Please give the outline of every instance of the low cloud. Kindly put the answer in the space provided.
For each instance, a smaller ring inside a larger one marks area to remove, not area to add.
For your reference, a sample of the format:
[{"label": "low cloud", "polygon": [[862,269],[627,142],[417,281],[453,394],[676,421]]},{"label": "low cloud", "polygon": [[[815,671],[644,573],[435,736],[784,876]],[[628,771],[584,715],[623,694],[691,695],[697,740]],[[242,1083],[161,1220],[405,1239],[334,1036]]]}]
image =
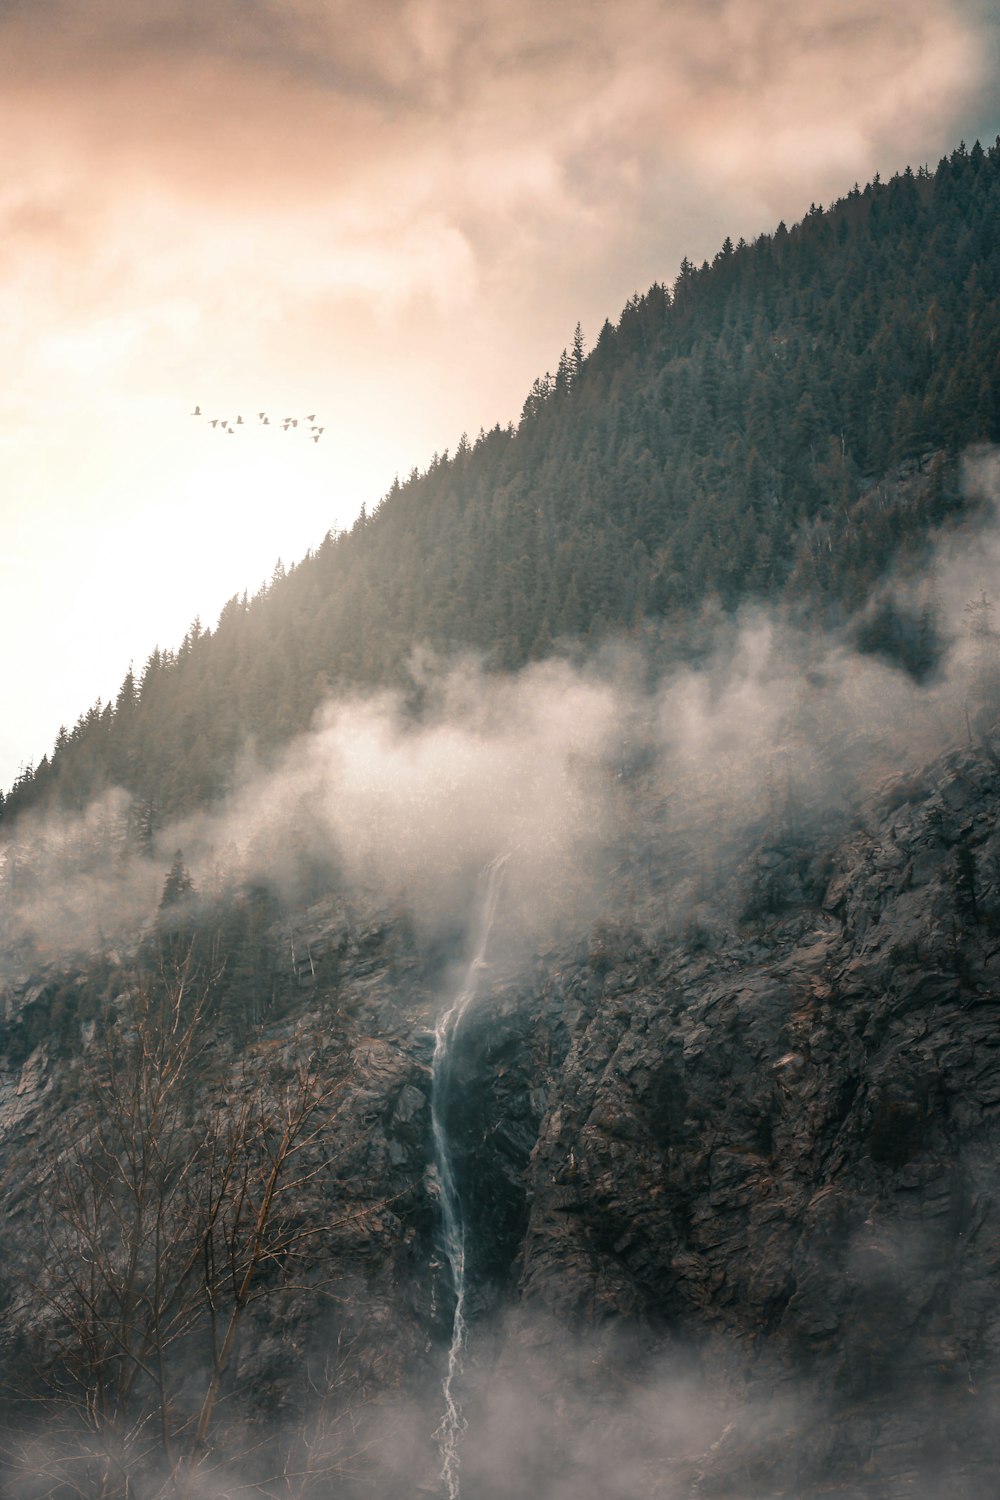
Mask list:
[{"label": "low cloud", "polygon": [[[662,895],[648,904],[649,920],[679,930],[700,901],[716,899],[730,872],[755,843],[775,837],[835,838],[839,818],[855,814],[878,779],[919,764],[966,735],[981,709],[985,651],[996,653],[996,640],[970,636],[967,603],[989,588],[1000,566],[1000,536],[994,523],[942,545],[932,570],[943,656],[940,668],[919,682],[888,660],[860,654],[844,638],[808,635],[759,610],[718,622],[702,663],[651,679],[651,663],[630,643],[607,644],[586,666],[553,659],[508,676],[485,672],[473,658],[447,662],[415,654],[409,691],[339,699],[324,705],[312,730],[289,744],[276,765],[261,770],[250,755],[229,799],[162,830],[153,854],[136,854],[127,794],[112,790],[76,816],[26,816],[3,847],[3,927],[7,970],[31,961],[31,951],[56,957],[125,938],[153,920],[166,872],[178,848],[205,900],[249,884],[266,885],[292,904],[319,884],[363,893],[408,912],[425,933],[456,929],[470,920],[479,874],[497,856],[508,857],[500,917],[508,943],[520,953],[587,925],[654,874]],[[996,455],[984,451],[970,460],[968,487],[993,493]],[[912,584],[902,584],[884,598],[905,612]]]},{"label": "low cloud", "polygon": [[[0,731],[8,785],[22,758],[38,759],[66,715],[121,680],[119,606],[81,662],[67,662],[68,618],[122,586],[115,556],[160,509],[173,514],[219,463],[220,448],[188,414],[197,401],[218,416],[264,407],[328,413],[328,434],[307,460],[273,444],[267,456],[288,461],[279,504],[254,497],[251,524],[241,525],[256,474],[248,443],[230,442],[209,512],[229,522],[227,588],[208,577],[192,607],[176,583],[192,571],[188,513],[158,535],[159,567],[130,607],[137,657],[262,577],[333,523],[348,524],[408,469],[481,427],[516,418],[532,378],[554,365],[578,318],[590,340],[633,292],[715,252],[724,237],[754,236],[871,176],[936,157],[979,128],[996,19],[969,0],[911,0],[902,15],[878,0],[854,0],[837,8],[756,0],[715,0],[708,6],[646,0],[463,4],[456,0],[380,0],[361,9],[342,0],[92,3],[39,0],[0,7],[0,69],[6,148],[0,170],[0,356],[10,374],[3,399],[5,473],[29,562],[2,592],[0,630],[32,642],[30,651],[8,659],[0,691],[21,705],[16,733]],[[82,518],[79,540],[64,557],[52,545]]]},{"label": "low cloud", "polygon": [[609,839],[608,771],[621,706],[612,685],[553,662],[508,679],[492,678],[467,662],[430,677],[425,663],[417,673],[425,698],[423,715],[416,721],[402,697],[390,694],[327,705],[313,732],[292,744],[275,771],[251,779],[217,815],[192,819],[169,832],[190,859],[196,881],[226,849],[237,877],[293,890],[302,862],[327,867],[339,882],[388,895],[429,926],[465,914],[479,872],[493,859],[508,854],[507,903],[533,937],[590,899]]},{"label": "low cloud", "polygon": [[[154,916],[167,867],[178,845],[205,897],[257,881],[294,900],[311,869],[342,889],[408,909],[426,933],[470,923],[478,874],[497,855],[509,855],[496,941],[512,952],[582,928],[632,879],[641,888],[643,850],[663,879],[640,917],[680,925],[768,829],[809,828],[861,810],[872,784],[965,739],[977,713],[978,643],[968,636],[965,606],[980,589],[991,590],[1000,561],[1000,535],[995,520],[941,545],[931,567],[945,653],[939,671],[922,681],[839,638],[808,635],[761,611],[718,622],[701,664],[657,676],[634,645],[611,643],[582,666],[555,659],[507,676],[485,673],[474,659],[446,662],[415,655],[407,691],[331,701],[270,770],[248,765],[228,801],[165,830],[152,857],[134,854],[128,796],[112,790],[75,817],[24,819],[2,850],[3,976],[47,957],[128,935]],[[612,1320],[589,1339],[547,1322],[526,1300],[501,1339],[471,1344],[461,1400],[469,1423],[461,1449],[463,1487],[484,1500],[524,1493],[550,1500],[630,1500],[638,1494],[678,1500],[696,1491],[737,1494],[746,1478],[794,1493],[850,1466],[841,1442],[858,1431],[855,1411],[827,1392],[779,1384],[759,1348],[745,1367],[738,1351],[709,1341],[700,1353],[664,1350]],[[420,1400],[392,1411],[387,1400],[363,1411],[352,1428],[346,1495],[436,1493],[440,1488],[432,1437],[441,1410],[441,1389],[430,1382]],[[886,1302],[886,1287],[918,1283],[929,1241],[896,1218],[870,1218],[827,1269],[857,1294]],[[897,1394],[888,1384],[862,1435],[890,1476],[898,1459],[897,1424],[934,1436],[940,1390],[912,1392],[903,1377]],[[997,492],[997,454],[984,450],[970,457],[965,484],[984,504]],[[956,1473],[961,1460],[951,1449],[914,1478],[915,1494],[930,1500]],[[994,1404],[988,1395],[966,1420],[968,1441],[987,1451]],[[886,594],[905,606],[912,585],[902,580]],[[889,1351],[905,1378],[907,1345]],[[779,1394],[756,1400],[754,1379]]]}]

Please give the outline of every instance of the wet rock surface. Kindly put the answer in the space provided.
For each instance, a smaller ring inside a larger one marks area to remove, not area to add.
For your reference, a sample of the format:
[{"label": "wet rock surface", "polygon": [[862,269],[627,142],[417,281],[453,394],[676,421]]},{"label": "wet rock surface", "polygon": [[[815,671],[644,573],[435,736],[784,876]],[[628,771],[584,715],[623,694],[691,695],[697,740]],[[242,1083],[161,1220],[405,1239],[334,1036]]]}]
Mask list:
[{"label": "wet rock surface", "polygon": [[759,1412],[734,1425],[701,1467],[699,1494],[912,1494],[946,1474],[948,1494],[990,1494],[998,1474],[989,1433],[996,1380],[997,1173],[1000,998],[998,987],[996,772],[986,756],[955,752],[931,774],[885,784],[860,829],[838,847],[821,902],[794,906],[776,921],[701,953],[649,946],[637,935],[620,931],[616,951],[550,978],[579,1016],[529,1168],[530,1216],[519,1260],[519,1302],[510,1322],[516,1339],[541,1305],[563,1320],[637,1319],[653,1344],[716,1342],[729,1391],[749,1403],[793,1389],[812,1406],[807,1427],[798,1415],[747,1468],[749,1450],[759,1446]]},{"label": "wet rock surface", "polygon": [[[990,753],[966,747],[923,771],[887,778],[853,826],[803,840],[771,832],[735,871],[717,902],[718,918],[679,939],[658,927],[658,882],[586,935],[486,977],[455,1042],[447,1117],[469,1238],[470,1425],[488,1414],[475,1382],[532,1391],[556,1424],[575,1430],[599,1409],[609,1440],[640,1455],[622,1494],[728,1496],[993,1497],[1000,1483],[994,1417],[1000,1386],[1000,852],[997,768]],[[295,916],[287,1011],[254,1045],[299,1048],[307,1035],[340,1085],[303,1211],[326,1216],[300,1292],[261,1310],[239,1357],[263,1407],[292,1402],[307,1360],[338,1342],[374,1409],[386,1412],[436,1388],[450,1329],[450,1285],[439,1247],[429,1164],[429,1057],[448,967],[432,962],[391,911],[347,919],[332,897]],[[22,1189],[55,1125],[60,1065],[39,1046],[0,1076],[0,1151],[7,1182],[5,1241],[29,1237],[31,1208]],[[434,1492],[434,1457],[427,1433],[395,1444],[417,1458],[378,1479],[379,1494]],[[483,1500],[505,1492],[470,1452],[469,1471]],[[681,1390],[699,1392],[700,1419],[675,1420]],[[322,1316],[309,1286],[323,1284]]]}]

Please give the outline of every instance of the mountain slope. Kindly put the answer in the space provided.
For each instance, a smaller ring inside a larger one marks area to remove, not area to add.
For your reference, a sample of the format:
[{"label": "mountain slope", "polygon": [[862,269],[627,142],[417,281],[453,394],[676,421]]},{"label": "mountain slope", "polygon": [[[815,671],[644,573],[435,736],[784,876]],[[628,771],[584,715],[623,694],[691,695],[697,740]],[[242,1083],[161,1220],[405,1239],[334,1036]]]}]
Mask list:
[{"label": "mountain slope", "polygon": [[[528,967],[493,953],[455,1046],[456,1091],[445,1114],[466,1221],[470,1349],[460,1391],[469,1427],[461,1443],[463,1492],[497,1500],[515,1493],[599,1497],[838,1497],[842,1500],[987,1499],[1000,1479],[994,1434],[1000,1323],[996,1298],[1000,905],[996,754],[989,741],[884,781],[855,826],[771,827],[711,891],[717,918],[676,935],[667,921],[677,881],[654,853],[643,882],[623,863],[606,891],[605,917],[586,934],[550,941]],[[218,1485],[262,1484],[264,1493],[394,1498],[442,1492],[435,1438],[449,1337],[450,1285],[437,1234],[430,1117],[432,1030],[458,949],[435,953],[401,914],[353,891],[262,923],[258,938],[271,993],[259,1029],[233,1017],[194,1060],[196,1127],[250,1086],[270,1123],[304,1069],[323,1081],[321,1133],[299,1160],[278,1228],[302,1236],[292,1260],[275,1253],[245,1314],[205,1456]],[[125,1494],[118,1471],[100,1491],[82,1471],[96,1460],[79,1393],[115,1390],[86,1321],[67,1327],[68,1288],[87,1302],[91,1264],[115,1266],[99,1240],[60,1240],[58,1228],[106,1179],[94,1169],[85,1100],[94,1088],[115,1120],[102,1050],[144,1034],[121,989],[135,973],[69,974],[61,996],[94,1018],[65,1053],[51,1032],[20,1065],[6,1054],[0,1103],[0,1166],[11,1185],[0,1227],[6,1281],[0,1321],[0,1369],[11,1417],[28,1430],[45,1413],[41,1447],[6,1432],[0,1451],[17,1495],[75,1476],[84,1494]],[[128,1433],[130,1482],[148,1484],[158,1471],[157,1382],[137,1380],[92,1430]],[[192,1331],[165,1349],[166,1418],[182,1452],[213,1347],[192,1316]],[[13,1011],[59,1002],[51,979],[7,988]],[[280,1490],[268,1490],[257,1459],[263,1443],[287,1465]],[[155,1120],[131,1137],[134,1162],[158,1129]],[[328,1423],[319,1449],[302,1446],[317,1425],[317,1407]]]},{"label": "mountain slope", "polygon": [[[995,535],[970,526],[957,575],[932,539],[975,503],[959,493],[952,459],[967,440],[995,436],[997,308],[995,213],[1000,153],[959,150],[939,170],[871,188],[649,294],[533,391],[517,431],[491,433],[393,490],[376,512],[171,653],[158,653],[110,706],[94,708],[9,799],[0,854],[0,1486],[18,1500],[213,1494],[357,1500],[452,1493],[456,1457],[467,1497],[819,1500],[984,1500],[997,1494],[1000,958],[1000,645],[985,592],[965,611],[966,637],[939,646],[929,571],[950,579],[951,629]],[[405,663],[422,642],[443,654],[471,645],[495,671]],[[439,1212],[446,1162],[463,1231],[461,1262]],[[469,1001],[440,1061],[436,1032],[458,996]],[[312,733],[292,739],[327,693],[333,700]],[[232,768],[253,742],[258,765]]]},{"label": "mountain slope", "polygon": [[[114,704],[95,705],[7,795],[3,817],[40,804],[79,807],[106,785],[123,785],[135,798],[139,835],[226,789],[239,751],[249,742],[265,753],[305,726],[330,689],[402,682],[414,647],[473,648],[501,669],[547,654],[560,639],[596,639],[614,629],[646,633],[674,657],[698,650],[697,613],[711,600],[727,611],[755,596],[833,624],[864,608],[891,564],[921,556],[928,533],[961,508],[952,463],[965,444],[1000,436],[1000,146],[983,149],[961,147],[937,167],[856,188],[826,211],[813,207],[799,225],[735,247],[727,240],[710,266],[683,264],[672,291],[658,284],[628,303],[615,327],[607,323],[589,355],[579,336],[553,375],[535,382],[516,430],[495,428],[393,487],[378,508],[250,599],[233,597],[213,631],[196,622],[178,651],[155,651],[138,682],[129,673]],[[930,599],[905,663],[920,673],[934,664]]]}]

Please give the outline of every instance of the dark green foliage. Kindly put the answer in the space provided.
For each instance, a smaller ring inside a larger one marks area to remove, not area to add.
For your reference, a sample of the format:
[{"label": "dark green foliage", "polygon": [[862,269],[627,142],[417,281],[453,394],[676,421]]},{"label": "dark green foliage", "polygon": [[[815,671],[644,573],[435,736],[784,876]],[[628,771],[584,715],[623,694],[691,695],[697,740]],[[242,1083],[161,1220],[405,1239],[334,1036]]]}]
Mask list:
[{"label": "dark green foliage", "polygon": [[6,1060],[6,1067],[19,1068],[39,1045],[43,1046],[49,1055],[64,1058],[78,1055],[82,1045],[83,1027],[91,1023],[105,1004],[109,970],[106,959],[94,959],[80,971],[68,970],[47,981],[33,999],[0,1024],[0,1052]]},{"label": "dark green foliage", "polygon": [[184,863],[182,851],[177,850],[165,881],[160,903],[160,912],[162,916],[185,901],[193,893],[193,881]]},{"label": "dark green foliage", "polygon": [[22,1066],[34,1049],[41,1044],[56,1055],[72,1054],[79,1046],[76,1022],[79,996],[74,987],[67,983],[56,983],[45,988],[40,996],[22,1009],[12,1023],[5,1025],[0,1033],[3,1051],[9,1065],[16,1068]]},{"label": "dark green foliage", "polygon": [[943,659],[943,648],[932,608],[928,604],[918,608],[906,608],[890,596],[877,601],[859,622],[855,635],[855,645],[863,654],[874,655],[905,671],[918,683],[931,679]]},{"label": "dark green foliage", "polygon": [[[178,651],[154,651],[137,681],[130,670],[114,705],[97,704],[57,740],[52,756],[17,779],[0,813],[6,820],[32,804],[80,807],[101,787],[117,782],[133,793],[133,837],[141,844],[165,821],[226,792],[238,757],[249,745],[264,762],[310,721],[323,697],[346,686],[401,685],[413,646],[477,649],[491,667],[513,670],[571,637],[586,643],[623,629],[682,653],[708,601],[728,613],[749,598],[765,599],[816,624],[838,625],[869,606],[890,566],[919,562],[929,533],[960,507],[953,464],[964,445],[1000,437],[1000,143],[989,151],[961,146],[938,166],[875,183],[749,244],[725,242],[711,265],[683,263],[672,290],[661,284],[633,297],[587,355],[579,328],[553,374],[534,382],[517,428],[497,426],[393,486],[377,509],[274,578],[254,599],[233,596],[212,632],[195,622]],[[865,615],[862,644],[924,677],[937,652],[930,611],[906,622],[886,609]]]},{"label": "dark green foliage", "polygon": [[[274,952],[269,927],[277,915],[277,904],[272,894],[260,889],[251,889],[234,901],[226,902],[221,906],[214,928],[214,950],[219,960],[213,990],[221,1021],[239,1035],[259,1025],[272,1008],[278,983],[278,955]],[[284,967],[286,983],[290,982],[292,964],[286,960]]]}]

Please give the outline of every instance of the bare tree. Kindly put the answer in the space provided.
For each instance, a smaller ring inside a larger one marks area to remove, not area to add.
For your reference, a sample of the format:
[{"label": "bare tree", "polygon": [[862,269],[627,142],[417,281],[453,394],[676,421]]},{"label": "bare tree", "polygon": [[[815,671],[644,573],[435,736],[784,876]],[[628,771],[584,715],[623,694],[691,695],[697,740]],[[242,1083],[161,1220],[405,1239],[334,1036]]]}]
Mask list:
[{"label": "bare tree", "polygon": [[[336,1115],[338,1090],[300,1043],[250,1046],[237,1064],[213,1038],[204,991],[194,985],[191,963],[184,960],[156,979],[134,974],[87,1053],[80,1096],[41,1193],[43,1253],[24,1281],[14,1316],[42,1328],[34,1358],[33,1399],[45,1419],[9,1458],[22,1490],[33,1497],[125,1500],[135,1496],[187,1499],[209,1473],[217,1495],[247,1484],[240,1465],[247,1452],[231,1442],[233,1365],[241,1329],[253,1303],[291,1285],[308,1240],[331,1226],[305,1210],[326,1159],[319,1140]],[[329,1381],[314,1415],[315,1442],[301,1431],[270,1479],[259,1471],[252,1487],[258,1493],[304,1494],[331,1465],[333,1406],[343,1396],[341,1377]]]}]

